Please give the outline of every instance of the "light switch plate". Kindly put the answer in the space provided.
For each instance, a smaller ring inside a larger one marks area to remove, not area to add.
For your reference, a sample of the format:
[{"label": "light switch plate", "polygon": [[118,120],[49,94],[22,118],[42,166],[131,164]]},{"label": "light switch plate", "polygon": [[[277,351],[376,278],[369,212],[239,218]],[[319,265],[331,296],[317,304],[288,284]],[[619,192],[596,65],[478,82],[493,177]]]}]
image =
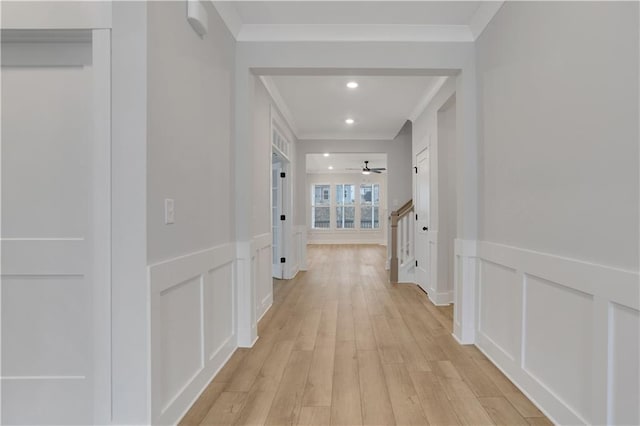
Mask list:
[{"label": "light switch plate", "polygon": [[173,199],[165,199],[165,224],[173,224],[175,221],[175,204]]}]

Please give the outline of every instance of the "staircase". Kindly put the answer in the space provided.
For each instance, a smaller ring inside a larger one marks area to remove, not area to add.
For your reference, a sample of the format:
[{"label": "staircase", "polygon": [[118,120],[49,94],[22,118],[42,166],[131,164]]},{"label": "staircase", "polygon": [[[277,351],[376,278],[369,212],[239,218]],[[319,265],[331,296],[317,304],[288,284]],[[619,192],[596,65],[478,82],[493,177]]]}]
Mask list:
[{"label": "staircase", "polygon": [[391,283],[406,282],[415,282],[415,267],[414,234],[415,218],[413,202],[414,201],[410,200],[397,210],[392,212],[390,216],[391,236],[390,280]]}]

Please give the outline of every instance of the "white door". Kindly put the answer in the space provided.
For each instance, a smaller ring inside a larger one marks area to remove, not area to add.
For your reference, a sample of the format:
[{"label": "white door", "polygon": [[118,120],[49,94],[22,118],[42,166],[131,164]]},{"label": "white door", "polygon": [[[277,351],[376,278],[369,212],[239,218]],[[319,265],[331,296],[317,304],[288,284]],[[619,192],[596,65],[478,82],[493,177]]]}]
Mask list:
[{"label": "white door", "polygon": [[284,178],[280,177],[283,172],[283,165],[281,159],[274,153],[274,159],[272,165],[272,193],[271,197],[272,203],[272,268],[272,277],[279,279],[283,279],[284,275],[284,263],[281,262],[281,258],[284,257],[284,223],[281,217],[284,213],[283,192],[283,184]]},{"label": "white door", "polygon": [[2,215],[1,312],[2,360],[2,424],[92,424],[109,420],[101,416],[109,405],[108,370],[110,351],[108,341],[110,279],[109,128],[109,31],[57,31],[2,32],[1,105],[2,110],[1,187]]},{"label": "white door", "polygon": [[415,210],[417,215],[415,244],[416,270],[415,278],[418,284],[424,291],[428,291],[429,285],[428,279],[429,275],[428,269],[430,264],[429,241],[430,213],[430,174],[429,149],[427,148],[416,155],[416,165],[417,169],[416,178]]}]

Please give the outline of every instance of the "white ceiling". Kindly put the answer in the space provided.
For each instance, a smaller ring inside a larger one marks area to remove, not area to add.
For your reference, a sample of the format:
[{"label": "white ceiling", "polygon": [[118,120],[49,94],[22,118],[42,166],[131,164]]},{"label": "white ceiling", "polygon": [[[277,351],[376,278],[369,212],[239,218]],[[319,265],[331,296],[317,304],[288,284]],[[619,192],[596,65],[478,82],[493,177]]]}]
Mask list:
[{"label": "white ceiling", "polygon": [[470,21],[480,5],[479,1],[457,1],[451,2],[431,1],[277,1],[243,1],[233,3],[243,23],[248,24],[388,24],[415,25],[467,25]]},{"label": "white ceiling", "polygon": [[214,1],[214,5],[234,36],[239,41],[307,41],[311,40],[354,41],[471,41],[475,40],[500,7],[504,1],[347,1]]},{"label": "white ceiling", "polygon": [[[332,174],[351,173],[360,173],[365,160],[369,161],[369,168],[380,167],[386,168],[387,157],[384,153],[330,153],[329,157],[326,157],[322,154],[306,154],[306,167],[307,173],[328,173]],[[328,169],[329,166],[333,166],[333,170]],[[356,170],[346,170],[348,169],[358,169]]]},{"label": "white ceiling", "polygon": [[[342,139],[389,140],[394,138],[407,120],[411,118],[413,112],[440,79],[439,77],[414,76],[365,76],[355,77],[333,76],[273,76],[264,78],[273,97],[279,100],[281,110],[294,129],[299,139]],[[345,86],[350,81],[355,81],[360,85],[355,89],[350,89]],[[346,118],[351,118],[356,121],[351,126],[345,123]]]}]

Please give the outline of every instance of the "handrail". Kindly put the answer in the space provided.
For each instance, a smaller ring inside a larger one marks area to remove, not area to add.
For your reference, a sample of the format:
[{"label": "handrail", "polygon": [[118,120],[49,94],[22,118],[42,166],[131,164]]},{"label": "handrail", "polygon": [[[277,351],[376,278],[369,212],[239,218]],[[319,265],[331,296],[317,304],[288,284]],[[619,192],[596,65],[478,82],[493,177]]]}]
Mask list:
[{"label": "handrail", "polygon": [[[403,220],[410,213],[414,211],[413,200],[411,199],[397,210],[392,212],[390,216],[391,236],[391,248],[390,271],[390,282],[397,283],[398,281],[399,262],[398,255],[398,224],[399,222],[403,224],[402,235],[406,233],[409,238],[411,238],[411,231],[407,225],[407,229],[404,228],[404,224],[409,221]],[[401,247],[402,250],[405,250],[405,247]]]},{"label": "handrail", "polygon": [[402,206],[397,210],[391,213],[392,217],[395,214],[399,217],[405,216],[407,213],[413,210],[413,200],[411,199],[408,201]]}]

